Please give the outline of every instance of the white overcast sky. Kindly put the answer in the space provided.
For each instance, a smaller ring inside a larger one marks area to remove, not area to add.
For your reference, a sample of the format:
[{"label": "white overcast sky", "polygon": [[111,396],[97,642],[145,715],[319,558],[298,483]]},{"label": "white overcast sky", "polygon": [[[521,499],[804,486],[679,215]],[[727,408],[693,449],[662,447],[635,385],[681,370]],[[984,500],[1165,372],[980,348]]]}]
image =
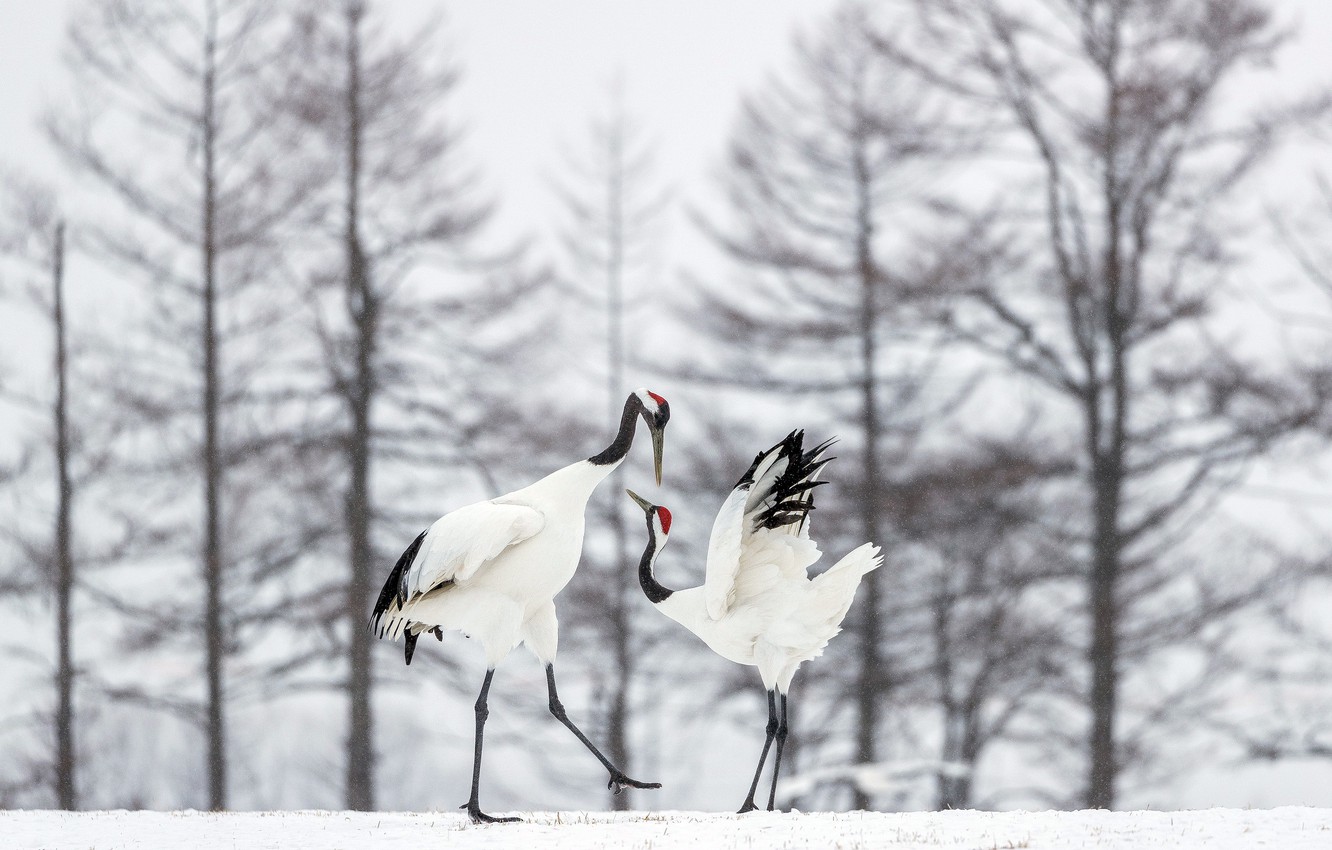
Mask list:
[{"label": "white overcast sky", "polygon": [[[378,0],[378,4],[404,31],[443,10],[443,45],[463,73],[452,106],[465,131],[465,159],[479,167],[484,185],[500,204],[492,236],[503,243],[521,235],[550,240],[566,220],[551,184],[571,151],[586,143],[592,116],[606,111],[615,79],[621,80],[625,106],[653,147],[656,178],[679,202],[655,246],[654,273],[664,280],[685,262],[697,269],[711,248],[692,227],[679,226],[684,206],[718,198],[711,186],[741,96],[790,64],[794,32],[825,18],[838,0]],[[38,127],[38,115],[63,89],[66,78],[60,57],[68,18],[84,0],[0,0],[0,173],[7,167],[61,183],[57,160]],[[0,312],[0,357],[18,358],[33,345],[32,328]]]},{"label": "white overcast sky", "polygon": [[[741,93],[761,83],[765,75],[786,65],[795,28],[819,20],[837,4],[833,0],[445,0],[382,0],[381,5],[405,24],[438,8],[444,9],[447,41],[464,73],[455,105],[468,131],[467,151],[501,200],[505,220],[540,229],[552,198],[547,177],[561,166],[561,148],[583,141],[591,116],[607,104],[612,80],[622,76],[627,107],[654,141],[660,173],[686,195],[705,178],[719,159]],[[35,126],[35,116],[58,88],[62,72],[59,57],[67,16],[80,0],[0,0],[0,162],[41,173],[52,170],[52,157]]]},{"label": "white overcast sky", "polygon": [[[549,176],[560,169],[562,148],[583,141],[590,117],[607,104],[609,87],[618,74],[624,80],[626,105],[655,142],[659,174],[674,188],[676,198],[695,203],[705,199],[741,95],[759,85],[768,74],[790,67],[792,33],[825,17],[837,0],[381,0],[381,5],[405,25],[442,7],[449,43],[464,74],[455,105],[469,132],[468,151],[501,201],[502,220],[533,232],[553,230]],[[60,86],[60,52],[67,16],[81,0],[0,0],[0,163],[44,174],[53,170],[52,157],[35,126],[35,115]],[[1303,24],[1303,34],[1284,56],[1282,74],[1295,87],[1317,83],[1332,85],[1332,0],[1275,0],[1274,6],[1283,22]]]}]

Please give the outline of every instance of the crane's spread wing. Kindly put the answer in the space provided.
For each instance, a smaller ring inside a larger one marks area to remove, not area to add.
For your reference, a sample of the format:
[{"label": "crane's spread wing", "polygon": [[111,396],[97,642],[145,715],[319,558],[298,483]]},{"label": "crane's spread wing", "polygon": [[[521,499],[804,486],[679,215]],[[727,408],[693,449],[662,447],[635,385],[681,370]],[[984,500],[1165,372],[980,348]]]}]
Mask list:
[{"label": "crane's spread wing", "polygon": [[710,539],[705,579],[705,600],[709,616],[716,620],[724,617],[736,600],[738,589],[746,584],[741,573],[747,568],[761,568],[783,559],[772,548],[791,549],[792,562],[805,570],[818,556],[817,548],[808,542],[807,517],[813,507],[813,490],[824,482],[816,480],[823,466],[831,460],[821,458],[833,441],[826,441],[808,452],[803,452],[803,431],[796,430],[773,447],[759,454],[724,503],[715,520]]},{"label": "crane's spread wing", "polygon": [[544,515],[533,508],[517,504],[502,504],[488,501],[465,506],[443,516],[414,540],[400,558],[388,578],[373,609],[371,625],[381,636],[411,625],[398,616],[410,602],[456,582],[470,579],[503,551],[537,534],[544,526]]}]

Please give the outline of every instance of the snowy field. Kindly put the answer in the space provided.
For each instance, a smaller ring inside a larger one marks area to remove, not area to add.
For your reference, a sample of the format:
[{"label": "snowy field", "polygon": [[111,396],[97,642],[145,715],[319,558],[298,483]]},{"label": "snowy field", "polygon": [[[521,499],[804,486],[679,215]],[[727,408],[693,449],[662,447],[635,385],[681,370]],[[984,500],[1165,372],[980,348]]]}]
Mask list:
[{"label": "snowy field", "polygon": [[527,823],[472,827],[462,813],[255,812],[218,814],[194,812],[0,812],[0,848],[7,850],[177,850],[307,850],[311,848],[347,850],[419,850],[423,848],[652,848],[774,848],[962,848],[966,850],[1005,850],[1009,848],[1206,848],[1210,850],[1332,848],[1332,809],[1290,807],[1268,810],[1219,809],[1176,812],[1032,812],[814,813],[726,815],[684,812],[644,813],[526,813]]}]

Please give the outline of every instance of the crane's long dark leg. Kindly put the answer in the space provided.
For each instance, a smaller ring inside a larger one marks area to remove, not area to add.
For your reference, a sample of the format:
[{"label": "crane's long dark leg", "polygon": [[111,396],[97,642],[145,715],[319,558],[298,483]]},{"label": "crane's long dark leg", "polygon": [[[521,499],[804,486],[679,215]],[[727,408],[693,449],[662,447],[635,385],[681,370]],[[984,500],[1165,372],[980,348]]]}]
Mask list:
[{"label": "crane's long dark leg", "polygon": [[749,792],[745,801],[738,813],[750,812],[757,809],[754,799],[761,773],[771,745],[778,730],[778,722],[775,691],[770,689],[767,693],[768,697],[769,718],[766,730],[766,738]]},{"label": "crane's long dark leg", "polygon": [[767,810],[771,812],[774,808],[775,796],[784,745],[788,735],[787,712],[787,694],[780,694],[780,716],[776,732],[776,749],[774,766],[772,774],[772,782]]},{"label": "crane's long dark leg", "polygon": [[573,733],[606,768],[611,773],[607,787],[612,788],[617,795],[626,787],[642,789],[653,789],[661,787],[660,783],[647,783],[633,780],[607,759],[568,717],[557,693],[553,664],[546,664],[549,698],[549,711]]},{"label": "crane's long dark leg", "polygon": [[484,726],[488,715],[488,693],[495,670],[491,668],[487,672],[479,695],[474,707],[475,721],[474,764],[473,770],[470,800],[462,807],[467,810],[470,820],[474,823],[495,823],[518,822],[522,819],[515,817],[494,817],[486,814],[480,810],[478,797]]}]

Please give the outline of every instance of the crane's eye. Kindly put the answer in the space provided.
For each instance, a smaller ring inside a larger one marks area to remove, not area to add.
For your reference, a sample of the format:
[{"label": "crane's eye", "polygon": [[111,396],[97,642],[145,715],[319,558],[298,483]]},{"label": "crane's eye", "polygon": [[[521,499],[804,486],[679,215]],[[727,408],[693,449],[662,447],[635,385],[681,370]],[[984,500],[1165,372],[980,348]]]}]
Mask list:
[{"label": "crane's eye", "polygon": [[670,511],[666,507],[657,507],[657,515],[664,534],[669,534],[672,518]]}]

